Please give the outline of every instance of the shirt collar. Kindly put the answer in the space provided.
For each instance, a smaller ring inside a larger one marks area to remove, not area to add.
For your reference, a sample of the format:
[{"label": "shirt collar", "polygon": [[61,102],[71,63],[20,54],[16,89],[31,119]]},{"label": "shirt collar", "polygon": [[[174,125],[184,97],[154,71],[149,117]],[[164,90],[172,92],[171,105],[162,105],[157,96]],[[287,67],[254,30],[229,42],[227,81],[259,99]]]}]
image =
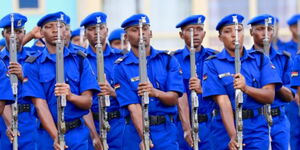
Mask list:
[{"label": "shirt collar", "polygon": [[[104,58],[105,57],[110,55],[114,53],[114,49],[109,46],[109,44],[106,44],[106,47],[104,52],[103,53]],[[95,53],[90,45],[89,44],[86,54],[89,56],[96,57],[96,53]]]},{"label": "shirt collar", "polygon": [[[134,63],[137,64],[139,63],[139,58],[136,56],[134,54],[132,50],[129,51],[131,52],[129,52],[126,60],[126,64]],[[156,50],[152,47],[150,47],[150,54],[151,55],[147,56],[147,60],[150,60],[156,57],[159,53],[160,52]]]},{"label": "shirt collar", "polygon": [[[17,58],[23,60],[27,58],[28,55],[29,57],[29,55],[25,48],[23,47],[20,53],[19,51],[17,54]],[[8,60],[10,55],[9,53],[9,50],[6,48],[4,48],[1,52],[0,57],[3,59],[7,58]]]},{"label": "shirt collar", "polygon": [[[232,62],[235,61],[234,57],[230,56],[230,55],[225,48],[221,51],[221,52],[216,55],[218,59],[227,59],[227,60]],[[242,61],[247,59],[250,58],[255,58],[254,56],[245,49],[245,47],[243,47],[243,56],[241,56],[240,60]]]},{"label": "shirt collar", "polygon": [[[54,58],[50,56],[53,55],[49,53],[47,47],[45,47],[45,48],[42,52],[41,57],[41,61],[42,63],[46,61],[47,58],[52,61],[55,62],[56,62],[56,59],[52,59]],[[64,57],[66,57],[70,55],[70,50],[68,48],[64,47]]]}]

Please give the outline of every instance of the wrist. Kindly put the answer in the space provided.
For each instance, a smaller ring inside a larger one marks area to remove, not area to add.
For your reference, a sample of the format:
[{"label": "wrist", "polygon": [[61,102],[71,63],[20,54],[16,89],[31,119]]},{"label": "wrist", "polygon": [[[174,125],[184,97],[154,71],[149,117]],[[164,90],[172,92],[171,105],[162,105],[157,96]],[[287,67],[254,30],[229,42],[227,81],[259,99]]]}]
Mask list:
[{"label": "wrist", "polygon": [[246,85],[245,87],[241,89],[243,91],[241,92],[247,93],[248,91],[248,86]]}]

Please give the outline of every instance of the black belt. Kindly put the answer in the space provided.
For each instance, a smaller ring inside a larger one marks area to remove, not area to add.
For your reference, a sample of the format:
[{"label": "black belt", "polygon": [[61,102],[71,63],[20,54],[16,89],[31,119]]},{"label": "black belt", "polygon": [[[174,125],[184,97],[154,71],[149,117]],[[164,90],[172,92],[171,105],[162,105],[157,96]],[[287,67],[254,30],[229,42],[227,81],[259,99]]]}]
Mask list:
[{"label": "black belt", "polygon": [[[70,131],[71,130],[80,126],[82,122],[81,121],[80,119],[77,119],[72,121],[66,122],[65,121],[66,128],[66,132]],[[40,125],[40,129],[44,129],[41,123]]]},{"label": "black belt", "polygon": [[[167,121],[167,117],[165,116],[151,116],[153,115],[149,116],[149,118],[150,126],[155,125],[165,124]],[[131,118],[129,117],[130,116],[126,117],[126,123],[128,124],[130,122]],[[170,121],[173,122],[174,122],[174,117],[171,115],[169,115]]]},{"label": "black belt", "polygon": [[280,107],[275,107],[277,108],[273,108],[272,107],[271,112],[272,117],[279,116],[281,114]]},{"label": "black belt", "polygon": [[207,114],[198,114],[198,123],[207,122],[208,121],[208,117]]},{"label": "black belt", "polygon": [[31,108],[30,104],[18,104],[18,113],[26,112],[30,112],[30,108]]},{"label": "black belt", "polygon": [[[242,112],[242,118],[245,119],[253,118],[255,115],[254,110],[248,109],[243,109]],[[219,114],[219,110],[216,110],[216,108],[213,112],[213,116],[215,116]],[[257,110],[259,114],[263,114],[263,110],[264,109],[261,108],[257,109]],[[235,113],[234,114],[235,116]]]},{"label": "black belt", "polygon": [[[112,112],[108,112],[107,114],[108,118],[108,122],[109,121],[116,118],[120,118],[121,115],[119,111],[114,111]],[[97,112],[92,112],[93,116],[93,119],[97,121],[99,121],[99,113]]]}]

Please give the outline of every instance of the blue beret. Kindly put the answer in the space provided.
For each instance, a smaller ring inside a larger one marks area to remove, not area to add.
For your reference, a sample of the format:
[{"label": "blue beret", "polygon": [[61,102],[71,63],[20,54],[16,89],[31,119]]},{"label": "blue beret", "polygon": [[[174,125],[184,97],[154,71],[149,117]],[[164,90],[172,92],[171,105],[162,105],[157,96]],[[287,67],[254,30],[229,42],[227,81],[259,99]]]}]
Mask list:
[{"label": "blue beret", "polygon": [[268,14],[262,14],[264,15],[260,15],[253,18],[248,22],[248,26],[249,24],[253,25],[251,26],[260,24],[264,25],[265,23],[265,19],[271,18],[271,23],[270,21],[269,25],[274,25],[275,21],[275,18],[272,16]]},{"label": "blue beret", "polygon": [[73,38],[75,36],[80,36],[80,28],[76,28],[78,29],[73,30],[71,34],[71,38]]},{"label": "blue beret", "polygon": [[205,18],[205,16],[201,15],[194,15],[190,16],[186,18],[176,25],[176,28],[181,28],[188,25],[195,24],[204,24]]},{"label": "blue beret", "polygon": [[[106,23],[107,15],[105,13],[101,12],[95,12],[89,15],[84,19],[82,21],[80,25],[81,26],[87,27],[88,26],[94,25],[98,23],[102,24]],[[100,20],[96,19],[100,17]]]},{"label": "blue beret", "polygon": [[70,17],[65,14],[64,12],[60,11],[59,12],[51,13],[44,16],[38,21],[37,26],[39,26],[40,27],[49,22],[56,21],[57,21],[57,19],[61,18],[61,15],[63,15],[63,19],[62,21],[66,24],[70,24]]},{"label": "blue beret", "polygon": [[118,29],[116,29],[111,32],[108,38],[109,43],[110,42],[114,40],[121,40],[121,35],[125,33],[124,29],[120,28]]},{"label": "blue beret", "polygon": [[290,26],[298,23],[297,22],[299,19],[300,21],[300,14],[297,14],[293,16],[287,21],[287,24]]},{"label": "blue beret", "polygon": [[[21,14],[17,13],[12,13],[14,18],[14,28],[20,28],[24,26],[27,21],[27,17]],[[11,14],[9,14],[7,15],[0,20],[0,28],[3,28],[11,26]]]},{"label": "blue beret", "polygon": [[4,38],[0,40],[0,46],[5,46],[6,44],[6,40]]},{"label": "blue beret", "polygon": [[150,21],[147,15],[143,14],[135,14],[128,18],[124,21],[123,22],[121,25],[122,28],[126,28],[132,26],[138,25],[139,24],[139,20],[143,17],[145,17],[146,23],[144,23],[150,25]]},{"label": "blue beret", "polygon": [[234,24],[233,20],[233,16],[237,16],[238,23],[241,24],[243,23],[241,22],[245,19],[244,18],[242,15],[236,14],[232,14],[228,15],[222,18],[220,22],[217,24],[216,29],[216,30],[220,30],[223,26],[230,25]]}]

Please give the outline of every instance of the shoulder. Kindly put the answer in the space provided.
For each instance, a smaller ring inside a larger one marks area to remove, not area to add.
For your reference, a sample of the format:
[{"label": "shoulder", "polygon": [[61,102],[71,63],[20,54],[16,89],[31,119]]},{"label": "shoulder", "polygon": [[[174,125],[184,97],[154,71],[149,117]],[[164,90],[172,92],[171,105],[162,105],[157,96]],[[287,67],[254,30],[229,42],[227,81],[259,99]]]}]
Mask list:
[{"label": "shoulder", "polygon": [[215,55],[221,52],[218,51],[210,48],[205,48],[206,52],[211,55]]},{"label": "shoulder", "polygon": [[84,51],[80,50],[79,49],[76,53],[76,55],[82,58],[86,58],[87,56],[87,55]]},{"label": "shoulder", "polygon": [[25,61],[25,62],[29,63],[33,64],[32,63],[36,62],[36,61],[42,54],[42,52],[37,52],[33,54],[28,56]]},{"label": "shoulder", "polygon": [[114,62],[115,64],[119,64],[125,60],[127,56],[126,54],[120,57]]},{"label": "shoulder", "polygon": [[209,61],[217,58],[217,56],[215,55],[211,55],[205,59],[205,61]]}]

